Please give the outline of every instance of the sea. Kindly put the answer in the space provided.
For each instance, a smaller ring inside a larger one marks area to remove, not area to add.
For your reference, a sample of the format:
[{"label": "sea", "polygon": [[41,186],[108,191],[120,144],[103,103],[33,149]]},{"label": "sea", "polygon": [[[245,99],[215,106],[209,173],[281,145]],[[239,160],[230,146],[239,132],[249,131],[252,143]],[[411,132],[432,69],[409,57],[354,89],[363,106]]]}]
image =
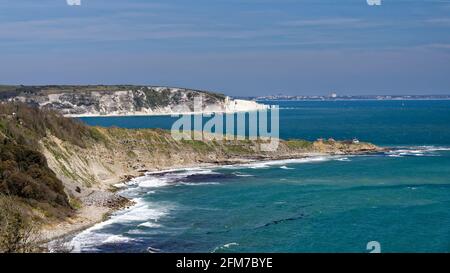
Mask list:
[{"label": "sea", "polygon": [[[275,161],[211,168],[193,168],[152,173],[134,179],[122,186],[121,194],[136,201],[136,206],[114,213],[111,218],[76,235],[70,242],[74,252],[193,252],[210,253],[261,252],[366,253],[374,250],[384,252],[450,252],[450,101],[412,100],[390,101],[270,101],[280,107],[280,137],[284,139],[298,138],[312,140],[319,138],[350,139],[355,138],[389,148],[385,153],[357,156],[319,156],[306,159]],[[131,128],[159,128],[170,129],[176,118],[168,116],[149,116],[145,117],[100,117],[80,118],[89,125]]]}]

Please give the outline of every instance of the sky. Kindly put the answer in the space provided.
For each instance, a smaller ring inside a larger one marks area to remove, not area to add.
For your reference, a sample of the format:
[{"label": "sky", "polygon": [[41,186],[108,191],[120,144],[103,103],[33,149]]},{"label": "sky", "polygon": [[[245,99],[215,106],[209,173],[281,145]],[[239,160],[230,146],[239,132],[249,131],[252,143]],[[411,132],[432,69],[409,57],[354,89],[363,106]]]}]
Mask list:
[{"label": "sky", "polygon": [[[450,0],[381,0],[380,6],[369,6],[366,0],[130,0],[81,0],[81,5],[68,5],[68,0],[0,0],[0,84],[134,84],[157,85],[192,88],[221,92],[229,95],[252,96],[275,94],[298,95],[325,95],[334,92],[345,95],[370,94],[450,94]],[[75,3],[80,0],[69,0]]]}]

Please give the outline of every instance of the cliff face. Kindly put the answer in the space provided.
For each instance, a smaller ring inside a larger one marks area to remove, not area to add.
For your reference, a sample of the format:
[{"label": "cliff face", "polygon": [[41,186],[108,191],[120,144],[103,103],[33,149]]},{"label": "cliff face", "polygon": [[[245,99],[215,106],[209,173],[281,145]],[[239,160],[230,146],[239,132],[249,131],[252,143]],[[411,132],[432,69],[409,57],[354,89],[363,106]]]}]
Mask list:
[{"label": "cliff face", "polygon": [[95,189],[109,189],[113,184],[123,181],[127,181],[131,177],[143,175],[146,171],[157,171],[167,169],[198,166],[203,164],[214,165],[245,163],[258,160],[273,160],[290,159],[321,155],[336,155],[369,153],[382,151],[382,149],[369,143],[336,142],[326,142],[320,141],[312,142],[301,140],[279,141],[278,149],[270,152],[261,151],[261,145],[265,140],[211,140],[207,141],[179,140],[173,139],[169,131],[154,129],[145,129],[133,130],[118,128],[109,128],[95,127],[95,139],[88,140],[85,148],[78,146],[50,135],[42,139],[40,143],[41,150],[47,158],[50,167],[64,183],[70,195],[79,198],[84,198],[85,194],[75,191],[76,187],[89,192]]},{"label": "cliff face", "polygon": [[[210,92],[186,89],[163,87],[133,86],[39,86],[35,87],[11,87],[0,92],[0,99],[10,101],[18,101],[48,109],[56,110],[66,116],[89,116],[112,115],[150,115],[180,113],[197,112],[231,112],[255,110],[265,108],[264,106],[252,101],[236,100],[231,100],[223,95]],[[194,100],[202,100],[202,105],[200,109],[194,108]]]}]

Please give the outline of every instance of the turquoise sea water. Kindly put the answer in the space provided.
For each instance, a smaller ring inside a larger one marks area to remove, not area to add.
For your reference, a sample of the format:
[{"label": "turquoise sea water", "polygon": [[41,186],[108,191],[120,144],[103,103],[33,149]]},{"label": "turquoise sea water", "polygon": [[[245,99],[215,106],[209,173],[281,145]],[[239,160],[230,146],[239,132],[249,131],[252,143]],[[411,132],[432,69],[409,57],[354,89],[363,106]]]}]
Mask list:
[{"label": "turquoise sea water", "polygon": [[[229,166],[213,169],[189,169],[163,173],[154,173],[132,180],[122,193],[137,200],[137,205],[130,209],[116,213],[111,219],[79,234],[71,242],[77,251],[114,252],[366,252],[366,246],[369,241],[379,241],[382,252],[450,252],[450,101],[337,101],[333,102],[277,102],[280,106],[280,134],[282,138],[304,138],[313,140],[319,137],[333,137],[337,139],[357,138],[392,148],[390,152],[367,156],[335,156],[306,159],[258,163],[239,166]],[[134,128],[155,127],[170,128],[173,117],[122,117],[118,118],[83,118],[88,124]]]}]

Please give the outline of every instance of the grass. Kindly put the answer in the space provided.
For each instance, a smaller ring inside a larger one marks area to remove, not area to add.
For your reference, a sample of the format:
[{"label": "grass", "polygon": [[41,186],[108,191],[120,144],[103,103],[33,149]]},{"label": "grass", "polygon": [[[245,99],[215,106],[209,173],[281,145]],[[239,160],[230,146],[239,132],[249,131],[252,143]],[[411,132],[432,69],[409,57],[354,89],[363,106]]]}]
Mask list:
[{"label": "grass", "polygon": [[189,146],[190,147],[196,151],[201,152],[207,152],[212,150],[212,149],[207,143],[203,141],[193,140],[182,140],[181,142],[185,145]]},{"label": "grass", "polygon": [[254,152],[250,147],[241,145],[226,145],[225,148],[228,153],[237,154],[248,154]]},{"label": "grass", "polygon": [[69,203],[72,208],[77,209],[77,210],[82,208],[82,204],[81,201],[77,198],[69,198]]},{"label": "grass", "polygon": [[137,156],[137,155],[134,151],[130,150],[128,151],[127,152],[127,156],[131,158],[136,158]]},{"label": "grass", "polygon": [[91,137],[96,141],[101,141],[106,143],[107,141],[107,139],[99,129],[95,127],[91,127],[89,131]]},{"label": "grass", "polygon": [[284,143],[289,147],[287,148],[296,149],[306,150],[312,148],[313,144],[312,142],[304,140],[289,140]]}]

